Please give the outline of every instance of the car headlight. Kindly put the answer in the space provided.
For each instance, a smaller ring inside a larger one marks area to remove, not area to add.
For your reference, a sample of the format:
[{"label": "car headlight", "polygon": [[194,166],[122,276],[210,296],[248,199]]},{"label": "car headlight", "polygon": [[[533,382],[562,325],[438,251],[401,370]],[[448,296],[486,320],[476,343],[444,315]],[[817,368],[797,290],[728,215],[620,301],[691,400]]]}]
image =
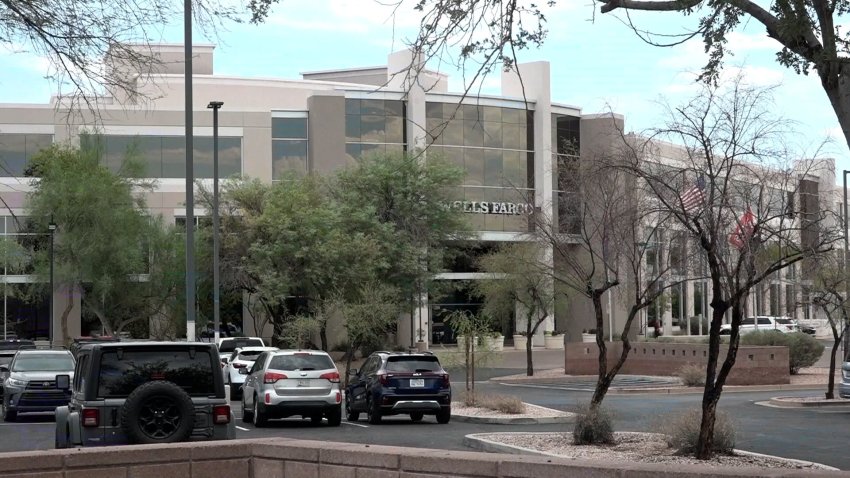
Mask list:
[{"label": "car headlight", "polygon": [[10,386],[22,387],[26,387],[27,385],[27,381],[15,379],[13,378],[9,378],[8,377],[7,382]]}]

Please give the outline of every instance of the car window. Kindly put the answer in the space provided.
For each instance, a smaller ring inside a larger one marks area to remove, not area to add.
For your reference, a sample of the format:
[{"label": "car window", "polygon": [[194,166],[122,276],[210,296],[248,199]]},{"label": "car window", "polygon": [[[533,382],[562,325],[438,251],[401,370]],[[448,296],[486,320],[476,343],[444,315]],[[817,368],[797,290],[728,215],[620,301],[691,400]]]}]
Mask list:
[{"label": "car window", "polygon": [[366,364],[364,364],[363,370],[362,374],[369,375],[375,372],[379,367],[381,358],[376,356],[370,359]]},{"label": "car window", "polygon": [[268,355],[266,352],[262,352],[257,358],[250,371],[252,373],[256,371],[262,370],[264,367],[264,363]]},{"label": "car window", "polygon": [[435,357],[409,356],[392,356],[388,358],[386,369],[389,372],[407,372],[411,373],[418,372],[433,372],[440,371],[441,367],[437,358]]},{"label": "car window", "polygon": [[769,318],[761,317],[759,318],[758,319],[758,324],[761,325],[771,325],[771,322]]},{"label": "car window", "polygon": [[780,324],[786,325],[789,324],[793,324],[793,321],[789,319],[785,318],[779,318],[775,319],[775,321]]},{"label": "car window", "polygon": [[190,395],[205,396],[215,394],[212,361],[209,351],[201,349],[190,355],[190,351],[185,348],[171,349],[141,350],[123,350],[120,356],[117,350],[105,350],[101,357],[100,374],[98,388],[98,397],[121,397],[129,395],[139,385],[152,380],[165,380],[175,383]]},{"label": "car window", "polygon": [[86,354],[81,356],[80,356],[75,369],[74,376],[74,382],[72,388],[76,391],[84,391],[84,378],[85,374],[84,371],[87,364],[89,356]]},{"label": "car window", "polygon": [[231,353],[237,348],[258,346],[260,347],[264,346],[263,342],[259,339],[241,338],[236,338],[234,339],[226,339],[221,341],[219,348],[220,353]]},{"label": "car window", "polygon": [[15,372],[33,372],[37,371],[50,372],[65,372],[73,370],[75,365],[73,358],[69,355],[61,354],[29,354],[23,355],[19,354],[12,364],[11,370]]},{"label": "car window", "polygon": [[326,370],[336,368],[333,362],[328,355],[303,353],[302,355],[297,353],[289,355],[277,355],[272,357],[270,361],[269,369],[293,371],[320,370]]},{"label": "car window", "polygon": [[741,320],[741,325],[754,325],[755,323],[755,322],[754,318],[745,318]]},{"label": "car window", "polygon": [[249,361],[254,361],[260,356],[261,351],[245,351],[239,353],[236,359],[240,360]]}]

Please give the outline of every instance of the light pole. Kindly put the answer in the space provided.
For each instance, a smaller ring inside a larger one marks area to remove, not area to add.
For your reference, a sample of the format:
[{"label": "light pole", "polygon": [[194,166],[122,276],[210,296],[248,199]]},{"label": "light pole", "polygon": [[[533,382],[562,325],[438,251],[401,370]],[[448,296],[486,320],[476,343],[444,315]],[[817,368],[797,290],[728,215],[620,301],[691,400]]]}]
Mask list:
[{"label": "light pole", "polygon": [[185,278],[186,313],[187,325],[186,332],[188,341],[195,341],[195,281],[194,246],[194,202],[193,141],[192,55],[192,15],[191,10],[192,0],[184,0],[184,73],[185,95],[185,146],[186,161],[185,168],[186,176],[185,180],[186,226],[186,254],[185,261],[186,265]]},{"label": "light pole", "polygon": [[[842,222],[844,242],[843,257],[843,269],[845,288],[844,307],[846,311],[847,301],[850,296],[850,277],[847,276],[850,271],[848,268],[848,254],[850,254],[850,247],[848,247],[848,195],[847,178],[850,171],[843,169],[843,224]],[[844,323],[845,330],[843,347],[846,360],[848,353],[848,348],[850,348],[850,337],[847,332],[846,329],[850,324]]]},{"label": "light pole", "polygon": [[217,344],[220,337],[220,302],[219,251],[220,247],[219,232],[219,171],[218,148],[218,110],[223,106],[223,102],[217,101],[211,101],[206,107],[213,110],[213,209],[212,213],[213,217],[213,285],[214,305],[213,309],[214,323],[214,340]]},{"label": "light pole", "polygon": [[51,344],[53,344],[54,336],[54,326],[53,322],[54,318],[53,308],[54,302],[54,234],[57,226],[54,222],[52,215],[48,228],[50,235],[50,247],[49,251],[50,273],[49,271],[50,290],[48,295],[49,301],[48,337]]}]

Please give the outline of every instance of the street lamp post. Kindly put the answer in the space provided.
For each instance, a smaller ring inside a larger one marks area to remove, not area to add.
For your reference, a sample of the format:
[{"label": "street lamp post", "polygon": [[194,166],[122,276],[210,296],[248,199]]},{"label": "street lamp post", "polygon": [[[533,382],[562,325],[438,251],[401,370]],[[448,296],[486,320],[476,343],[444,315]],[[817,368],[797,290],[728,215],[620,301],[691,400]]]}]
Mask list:
[{"label": "street lamp post", "polygon": [[55,290],[54,285],[54,234],[57,227],[52,217],[48,225],[48,229],[50,234],[50,242],[49,255],[50,269],[49,273],[50,289],[48,296],[49,301],[48,336],[50,343],[53,344],[54,336],[54,306],[54,294]]},{"label": "street lamp post", "polygon": [[214,338],[216,344],[220,337],[220,292],[219,259],[220,242],[219,237],[219,180],[218,139],[218,110],[223,106],[223,102],[217,101],[211,101],[206,107],[213,110],[213,209],[212,213],[213,219],[213,293]]},{"label": "street lamp post", "polygon": [[185,149],[186,159],[185,170],[186,174],[185,183],[186,226],[185,279],[186,313],[186,335],[188,341],[195,341],[195,270],[194,247],[194,202],[193,137],[192,58],[192,0],[184,0],[184,70],[185,102]]},{"label": "street lamp post", "polygon": [[[843,269],[845,289],[844,305],[845,311],[847,306],[847,300],[850,299],[850,277],[847,276],[850,271],[848,268],[848,254],[850,254],[850,247],[848,247],[848,195],[847,178],[850,170],[843,170],[843,221],[842,225],[843,227],[844,247],[843,252]],[[848,348],[850,348],[850,336],[847,332],[846,329],[850,324],[844,323],[845,330],[843,346],[845,359],[848,357]]]}]

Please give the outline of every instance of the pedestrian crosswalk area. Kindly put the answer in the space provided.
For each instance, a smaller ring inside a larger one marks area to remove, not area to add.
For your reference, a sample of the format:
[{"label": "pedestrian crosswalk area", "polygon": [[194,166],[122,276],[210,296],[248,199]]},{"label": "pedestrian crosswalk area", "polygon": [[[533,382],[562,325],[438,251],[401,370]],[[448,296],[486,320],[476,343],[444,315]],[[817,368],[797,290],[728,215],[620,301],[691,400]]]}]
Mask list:
[{"label": "pedestrian crosswalk area", "polygon": [[[612,389],[658,388],[681,385],[679,379],[674,377],[663,377],[632,375],[622,375],[615,377],[611,385]],[[536,381],[526,384],[515,383],[510,385],[539,387],[542,388],[554,388],[566,390],[583,391],[594,391],[597,381],[596,377],[563,377],[563,378],[541,381]]]}]

